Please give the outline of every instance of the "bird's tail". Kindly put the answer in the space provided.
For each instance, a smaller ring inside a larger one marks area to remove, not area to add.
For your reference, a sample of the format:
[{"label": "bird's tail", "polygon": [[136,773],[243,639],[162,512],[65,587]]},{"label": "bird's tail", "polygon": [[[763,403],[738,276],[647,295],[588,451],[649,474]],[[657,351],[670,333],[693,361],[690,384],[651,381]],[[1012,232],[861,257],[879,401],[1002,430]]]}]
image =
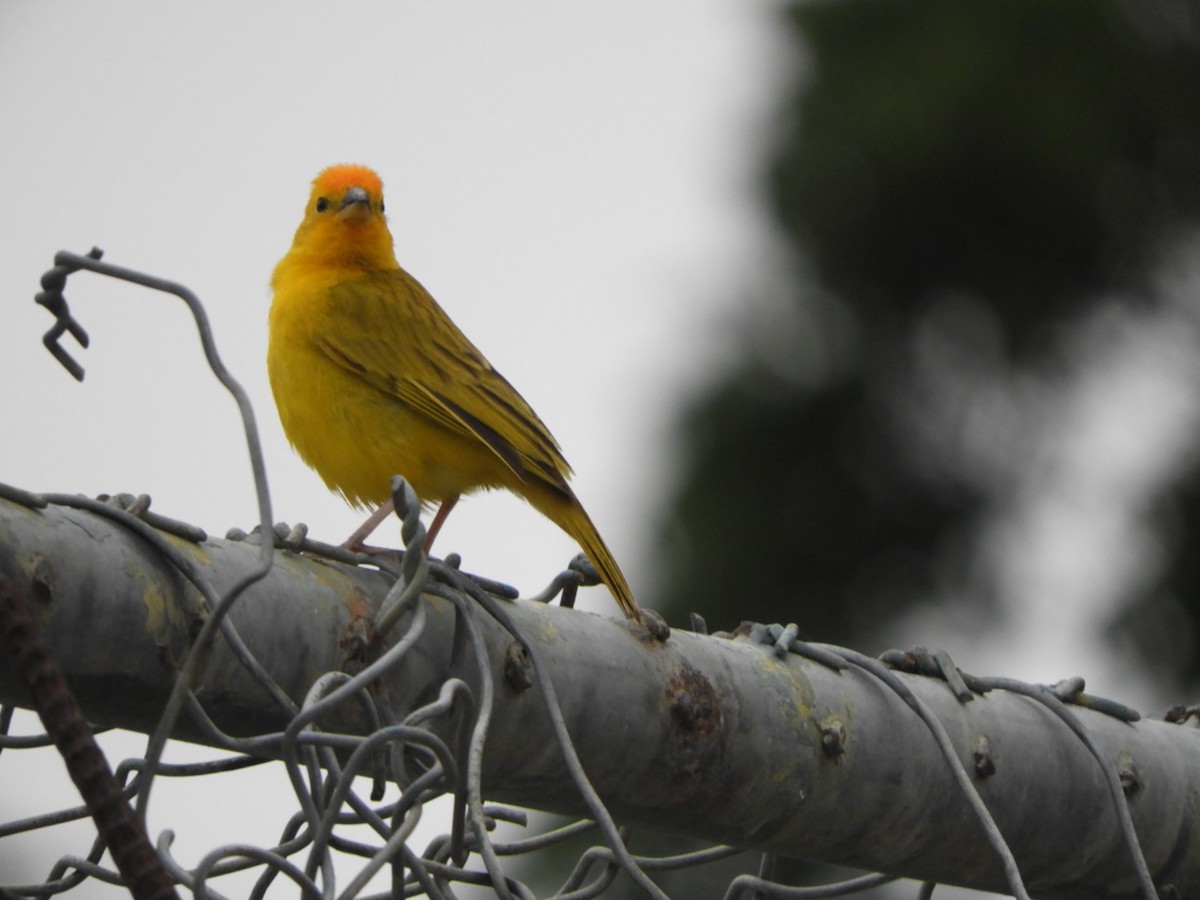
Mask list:
[{"label": "bird's tail", "polygon": [[553,520],[578,543],[597,571],[602,581],[609,589],[620,608],[628,618],[641,624],[643,620],[639,606],[618,564],[581,504],[572,496],[569,501],[556,509],[548,516]]}]

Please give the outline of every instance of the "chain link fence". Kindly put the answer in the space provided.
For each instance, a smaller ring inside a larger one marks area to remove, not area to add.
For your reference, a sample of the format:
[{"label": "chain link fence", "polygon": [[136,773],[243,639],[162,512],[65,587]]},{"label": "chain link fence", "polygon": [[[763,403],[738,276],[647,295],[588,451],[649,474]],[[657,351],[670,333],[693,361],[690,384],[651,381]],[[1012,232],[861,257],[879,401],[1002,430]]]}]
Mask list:
[{"label": "chain link fence", "polygon": [[[688,635],[652,619],[650,630],[517,602],[511,589],[423,555],[419,502],[402,478],[392,486],[407,552],[367,558],[309,539],[304,527],[273,526],[254,418],[248,397],[221,363],[199,299],[180,285],[103,263],[95,250],[87,256],[59,253],[36,300],[56,316],[45,345],[77,379],[84,370],[60,342],[65,334],[86,348],[87,332],[70,313],[63,293],[68,276],[80,268],[176,295],[193,310],[209,364],[239,405],[258,491],[261,526],[214,543],[202,530],[151,511],[148,497],[38,494],[0,484],[0,530],[8,547],[0,561],[0,627],[13,678],[0,687],[0,783],[21,777],[23,755],[56,743],[85,803],[0,824],[0,839],[42,833],[91,816],[98,825],[93,843],[66,853],[38,883],[13,884],[0,873],[0,898],[42,898],[82,891],[99,882],[126,887],[134,897],[224,897],[222,883],[253,884],[244,895],[356,898],[474,896],[588,898],[619,889],[665,899],[674,872],[696,873],[685,896],[822,897],[866,893],[901,876],[938,870],[949,881],[1012,892],[1040,896],[1085,896],[1102,877],[1106,896],[1184,897],[1200,885],[1200,850],[1180,838],[1199,825],[1200,753],[1195,710],[1174,709],[1164,722],[1145,722],[1134,710],[1084,693],[1081,679],[1049,687],[964,675],[944,653],[919,650],[872,659],[849,650],[799,641],[796,626],[750,626],[709,637],[697,616]],[[174,832],[145,833],[155,786],[168,778],[206,780],[263,765],[284,767],[294,812],[280,832],[258,843],[217,843],[199,861],[185,864],[173,853]],[[1076,885],[1013,824],[1043,815],[1038,798],[995,789],[1015,753],[1039,754],[1035,740],[1069,748],[1068,769],[1113,843],[1089,848]],[[884,839],[896,799],[854,796],[867,782],[856,761],[875,752],[892,767],[883,781],[934,779],[940,799],[925,798],[934,848],[916,853],[913,830]],[[59,620],[46,621],[68,598],[99,605],[114,636],[153,633],[153,651],[114,648],[88,677]],[[792,855],[836,863],[888,863],[887,871],[804,888],[777,881]],[[144,751],[109,769],[87,721],[112,721],[148,734]],[[644,705],[611,696],[639,665],[666,667],[668,645],[694,655],[644,692],[660,717],[643,716]],[[85,521],[110,529],[91,569],[86,546],[55,554],[48,530]],[[581,557],[533,600],[571,606],[578,586],[597,581]],[[655,855],[640,854],[636,837],[648,829],[712,839],[698,849]],[[300,580],[277,590],[306,615],[294,623],[254,604],[283,569]],[[1018,735],[964,727],[957,718],[986,697]],[[223,751],[218,759],[187,764],[163,762],[167,743],[182,737]],[[125,589],[95,575],[105,564],[136,580],[137,596],[128,608],[106,604]],[[39,709],[47,734],[10,735],[17,702]],[[1175,786],[1161,784],[1151,743],[1180,767]],[[337,632],[320,631],[321,590],[333,591]],[[763,851],[750,870],[730,876],[722,864],[749,849]],[[925,736],[899,760],[890,742],[903,730]],[[840,778],[841,804],[823,820],[824,791]],[[567,824],[530,814],[526,806],[574,815]],[[854,686],[855,704],[820,700]],[[740,695],[728,696],[715,673],[726,670]],[[784,726],[804,738],[791,746],[775,737]],[[909,895],[929,897],[937,881],[929,878]],[[129,575],[134,554],[152,575]],[[887,713],[856,718],[871,703]]]}]

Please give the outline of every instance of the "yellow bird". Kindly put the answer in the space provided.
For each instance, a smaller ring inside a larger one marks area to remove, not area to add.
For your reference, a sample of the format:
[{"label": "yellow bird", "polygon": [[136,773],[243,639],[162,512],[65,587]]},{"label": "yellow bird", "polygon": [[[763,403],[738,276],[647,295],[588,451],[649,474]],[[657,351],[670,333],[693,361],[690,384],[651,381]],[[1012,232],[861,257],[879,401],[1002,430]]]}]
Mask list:
[{"label": "yellow bird", "polygon": [[617,563],[567,482],[571,472],[554,438],[530,406],[455,325],[422,285],[397,263],[385,217],[381,180],[373,170],[359,165],[335,165],[318,174],[291,248],[274,270],[267,363],[270,381],[284,431],[301,458],[353,506],[380,506],[346,544],[356,549],[391,511],[390,478],[402,474],[423,500],[442,504],[428,529],[427,549],[459,496],[480,489],[504,488],[524,498],[580,544],[627,617],[641,622],[640,610]]}]

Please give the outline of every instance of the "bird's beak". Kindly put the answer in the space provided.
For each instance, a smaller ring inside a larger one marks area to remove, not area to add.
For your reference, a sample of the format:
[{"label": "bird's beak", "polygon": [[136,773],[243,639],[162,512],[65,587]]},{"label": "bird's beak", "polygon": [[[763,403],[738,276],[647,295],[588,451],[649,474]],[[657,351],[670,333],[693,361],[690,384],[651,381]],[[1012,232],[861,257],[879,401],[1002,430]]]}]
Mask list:
[{"label": "bird's beak", "polygon": [[351,210],[355,210],[360,213],[368,211],[370,207],[369,200],[369,196],[366,190],[360,187],[352,187],[346,191],[344,198],[339,208],[339,212],[344,214]]}]

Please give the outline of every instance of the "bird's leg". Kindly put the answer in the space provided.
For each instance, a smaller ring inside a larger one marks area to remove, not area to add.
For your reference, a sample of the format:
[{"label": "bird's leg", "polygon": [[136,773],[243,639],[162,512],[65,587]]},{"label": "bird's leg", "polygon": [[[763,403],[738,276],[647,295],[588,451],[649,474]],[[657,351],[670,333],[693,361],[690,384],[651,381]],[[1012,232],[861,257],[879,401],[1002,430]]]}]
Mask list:
[{"label": "bird's leg", "polygon": [[390,498],[375,510],[359,528],[353,532],[347,540],[342,544],[343,548],[353,552],[370,552],[372,548],[367,547],[365,541],[382,522],[394,512],[394,503]]},{"label": "bird's leg", "polygon": [[452,495],[444,499],[429,526],[427,530],[424,545],[424,550],[428,554],[437,535],[449,514],[459,500],[459,495]]},{"label": "bird's leg", "polygon": [[[390,499],[379,506],[355,532],[342,544],[342,548],[355,552],[369,553],[378,551],[364,544],[366,540],[386,518],[394,513],[394,502]],[[428,553],[436,536],[459,498],[457,494],[443,501],[426,531],[424,550]]]}]

